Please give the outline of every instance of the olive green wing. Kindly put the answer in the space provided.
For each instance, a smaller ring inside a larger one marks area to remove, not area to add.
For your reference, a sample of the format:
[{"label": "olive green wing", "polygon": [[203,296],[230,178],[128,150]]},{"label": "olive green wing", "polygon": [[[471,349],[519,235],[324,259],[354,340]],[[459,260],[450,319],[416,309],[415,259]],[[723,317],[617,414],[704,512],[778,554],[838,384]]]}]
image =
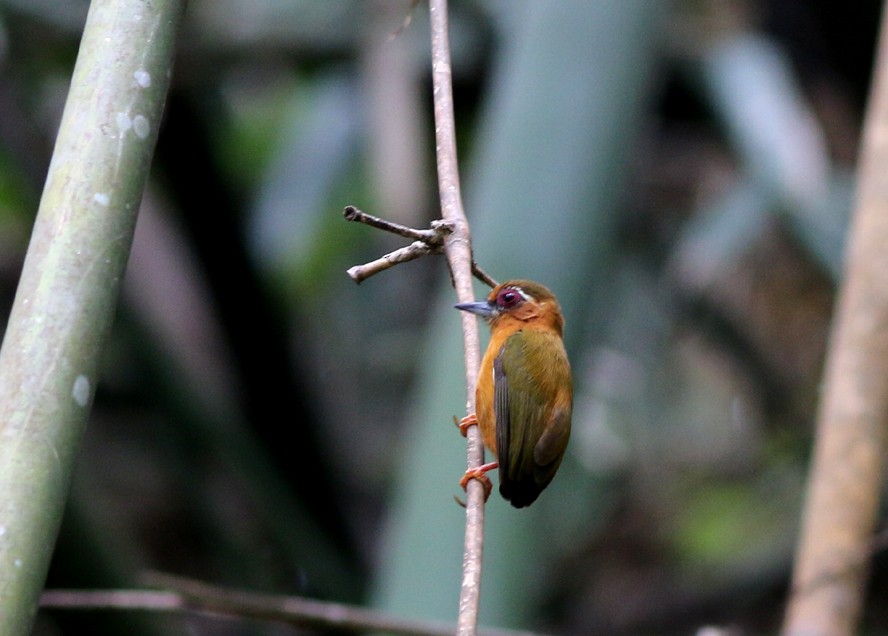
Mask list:
[{"label": "olive green wing", "polygon": [[537,330],[522,330],[509,337],[494,362],[494,406],[501,495],[517,507],[523,507],[533,502],[552,479],[561,461],[569,438],[572,407],[572,395],[570,366],[560,338],[553,333]]}]

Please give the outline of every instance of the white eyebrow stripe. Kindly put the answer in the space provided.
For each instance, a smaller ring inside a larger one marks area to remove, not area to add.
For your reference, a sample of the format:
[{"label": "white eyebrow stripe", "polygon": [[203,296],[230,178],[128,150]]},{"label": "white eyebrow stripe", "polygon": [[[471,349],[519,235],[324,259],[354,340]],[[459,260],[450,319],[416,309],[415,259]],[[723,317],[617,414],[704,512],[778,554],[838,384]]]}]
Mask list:
[{"label": "white eyebrow stripe", "polygon": [[525,301],[535,301],[535,299],[527,293],[520,287],[510,287],[509,289],[516,291],[520,294]]}]

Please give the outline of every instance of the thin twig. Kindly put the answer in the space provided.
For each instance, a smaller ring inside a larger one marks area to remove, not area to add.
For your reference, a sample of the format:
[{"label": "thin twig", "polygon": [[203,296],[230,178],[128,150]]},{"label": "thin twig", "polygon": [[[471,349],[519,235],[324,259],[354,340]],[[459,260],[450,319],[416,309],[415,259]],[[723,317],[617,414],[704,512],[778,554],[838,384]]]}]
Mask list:
[{"label": "thin twig", "polygon": [[416,241],[407,247],[400,248],[373,261],[360,265],[353,266],[347,270],[347,273],[357,284],[373,275],[390,268],[398,264],[411,261],[434,252],[427,244],[420,241]]},{"label": "thin twig", "polygon": [[478,266],[477,264],[473,259],[472,264],[472,272],[473,276],[488,285],[489,287],[493,288],[497,286],[497,281],[491,277],[488,273]]},{"label": "thin twig", "polygon": [[354,206],[349,205],[344,208],[343,215],[346,220],[366,224],[376,228],[427,244],[431,247],[443,245],[443,232],[448,228],[442,223],[438,229],[418,230],[368,214]]},{"label": "thin twig", "polygon": [[[441,636],[454,634],[454,626],[440,622],[405,619],[364,608],[291,596],[263,594],[212,585],[199,581],[161,573],[152,573],[146,576],[152,585],[168,589],[160,590],[46,590],[41,597],[41,608],[86,611],[144,611],[174,613],[198,613],[236,619],[255,619],[281,622],[297,626],[328,630],[360,632],[373,631],[408,636]],[[532,636],[528,633],[508,630],[491,629],[481,631],[485,636]]]},{"label": "thin twig", "polygon": [[[430,0],[433,95],[439,189],[443,219],[452,224],[453,231],[445,238],[445,248],[459,302],[473,301],[472,278],[472,256],[469,225],[462,205],[457,158],[455,124],[452,96],[452,77],[446,0]],[[468,482],[462,580],[460,594],[457,633],[462,636],[477,634],[483,547],[484,489],[480,481],[473,479]],[[480,344],[477,321],[472,315],[465,314],[461,317],[464,342],[467,400],[467,414],[475,413],[475,390],[480,360]],[[471,426],[467,431],[467,469],[479,468],[484,463],[484,450],[478,426]]]},{"label": "thin twig", "polygon": [[[357,282],[399,263],[444,250],[459,303],[473,301],[472,276],[476,277],[493,288],[497,283],[475,263],[472,255],[469,225],[462,205],[457,157],[446,0],[430,0],[433,95],[437,166],[442,221],[432,225],[431,230],[415,230],[368,215],[349,205],[345,210],[345,219],[360,222],[418,241],[365,265],[349,268],[348,273]],[[466,520],[462,578],[459,603],[457,635],[472,636],[477,633],[483,546],[484,488],[480,481],[472,478],[467,485]],[[480,342],[476,318],[464,312],[461,316],[464,344],[466,383],[466,413],[475,413],[475,390],[480,360]],[[484,462],[484,450],[478,426],[467,429],[467,469],[479,468]]]}]

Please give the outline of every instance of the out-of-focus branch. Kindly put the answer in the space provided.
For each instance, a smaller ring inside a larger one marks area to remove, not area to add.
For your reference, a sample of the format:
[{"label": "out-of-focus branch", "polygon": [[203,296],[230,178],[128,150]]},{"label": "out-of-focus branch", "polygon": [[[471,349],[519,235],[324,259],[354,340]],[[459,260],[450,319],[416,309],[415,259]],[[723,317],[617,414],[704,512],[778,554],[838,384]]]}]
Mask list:
[{"label": "out-of-focus branch", "polygon": [[882,482],[888,407],[888,212],[888,13],[883,18],[879,51],[864,133],[857,188],[857,200],[826,368],[825,387],[818,417],[815,447],[791,592],[783,629],[784,636],[836,636],[857,633]]},{"label": "out-of-focus branch", "polygon": [[[364,633],[370,631],[407,636],[448,636],[454,634],[454,625],[437,622],[405,619],[355,606],[318,601],[295,596],[271,595],[217,586],[191,579],[160,573],[151,573],[145,577],[150,584],[165,589],[161,590],[47,590],[41,597],[41,607],[45,609],[60,609],[76,611],[143,611],[173,613],[196,613],[222,616],[232,619],[255,619],[281,622],[300,627]],[[482,636],[533,636],[529,633],[497,629],[481,630]]]}]

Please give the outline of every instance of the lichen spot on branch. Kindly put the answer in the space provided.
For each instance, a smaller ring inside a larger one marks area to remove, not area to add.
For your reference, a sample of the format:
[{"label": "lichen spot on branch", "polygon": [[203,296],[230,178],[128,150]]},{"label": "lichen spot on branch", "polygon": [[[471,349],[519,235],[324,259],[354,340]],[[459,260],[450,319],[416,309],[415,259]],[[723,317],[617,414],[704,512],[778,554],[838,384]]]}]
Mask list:
[{"label": "lichen spot on branch", "polygon": [[151,77],[150,73],[143,69],[139,69],[134,72],[134,78],[138,86],[142,88],[149,88],[151,85]]},{"label": "lichen spot on branch", "polygon": [[148,119],[142,115],[136,115],[133,119],[132,126],[133,124],[133,131],[138,138],[144,140],[150,135],[150,124]]},{"label": "lichen spot on branch", "polygon": [[75,378],[72,389],[72,396],[75,402],[81,407],[86,407],[88,403],[90,395],[90,383],[88,378],[85,375],[81,374]]}]

